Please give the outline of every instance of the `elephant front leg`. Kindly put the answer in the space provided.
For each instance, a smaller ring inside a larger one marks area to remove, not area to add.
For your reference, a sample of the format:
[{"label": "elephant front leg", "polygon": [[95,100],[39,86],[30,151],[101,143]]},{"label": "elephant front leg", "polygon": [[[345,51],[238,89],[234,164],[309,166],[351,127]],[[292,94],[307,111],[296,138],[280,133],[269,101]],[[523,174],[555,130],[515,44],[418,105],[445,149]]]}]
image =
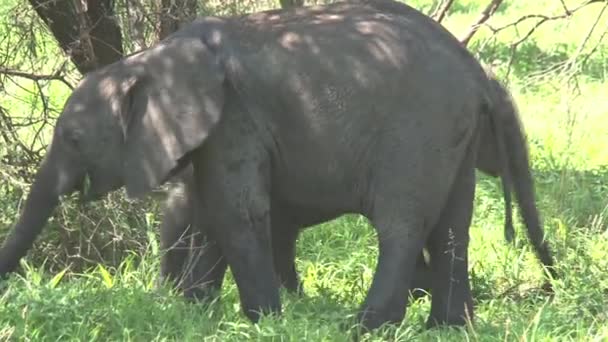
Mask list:
[{"label": "elephant front leg", "polygon": [[409,295],[415,300],[423,297],[430,293],[432,287],[433,279],[431,270],[430,266],[425,259],[424,254],[421,252],[418,257],[416,263],[415,273],[412,281],[410,287],[410,291]]},{"label": "elephant front leg", "polygon": [[303,294],[303,288],[295,266],[296,248],[296,243],[299,231],[299,227],[292,223],[277,212],[273,210],[271,219],[272,223],[272,243],[274,266],[281,285],[283,286],[291,293]]},{"label": "elephant front leg", "polygon": [[432,276],[433,280],[431,313],[427,322],[427,327],[441,324],[452,325],[464,325],[467,319],[472,320],[474,315],[472,298],[468,273],[468,257],[469,229],[472,215],[475,186],[475,175],[471,162],[463,164],[456,179],[440,218],[437,224],[429,236],[428,245],[430,255]]},{"label": "elephant front leg", "polygon": [[218,237],[218,241],[231,269],[239,291],[242,308],[247,317],[255,323],[259,320],[260,314],[281,313],[281,307],[279,295],[279,284],[273,266],[273,259],[270,241],[270,219],[267,211],[251,209],[239,210],[227,210],[227,203],[222,214],[216,222],[215,231]]},{"label": "elephant front leg", "polygon": [[270,204],[267,183],[259,172],[259,166],[242,160],[238,168],[231,165],[224,167],[220,164],[207,162],[201,167],[195,163],[198,179],[197,186],[204,206],[205,224],[212,232],[232,272],[239,292],[242,309],[247,317],[253,322],[257,322],[262,314],[281,314],[278,280],[274,272],[271,240]]}]

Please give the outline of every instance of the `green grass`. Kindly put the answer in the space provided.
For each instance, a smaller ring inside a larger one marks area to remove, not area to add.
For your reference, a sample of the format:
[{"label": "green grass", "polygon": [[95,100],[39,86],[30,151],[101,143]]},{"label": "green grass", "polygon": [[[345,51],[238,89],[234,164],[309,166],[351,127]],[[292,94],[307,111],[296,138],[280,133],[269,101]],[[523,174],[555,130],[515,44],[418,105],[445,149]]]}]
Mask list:
[{"label": "green grass", "polygon": [[[555,296],[551,299],[537,291],[544,277],[518,221],[518,238],[514,246],[505,244],[503,237],[503,207],[499,181],[479,174],[473,225],[471,229],[470,268],[476,308],[476,323],[465,328],[424,330],[424,325],[430,306],[428,297],[412,303],[402,324],[366,335],[364,340],[419,341],[565,341],[608,341],[608,100],[607,67],[608,43],[603,44],[579,73],[578,91],[558,73],[546,79],[530,78],[530,74],[573,57],[601,5],[593,5],[569,19],[545,24],[518,53],[508,80],[528,135],[539,204],[548,238],[555,251],[559,272],[564,276],[555,283]],[[0,340],[46,340],[217,341],[261,340],[266,341],[347,341],[350,337],[343,325],[348,324],[365,296],[373,275],[378,251],[374,231],[362,217],[350,215],[304,231],[298,243],[297,265],[304,282],[306,295],[301,298],[282,292],[283,316],[265,318],[257,325],[251,324],[241,312],[236,286],[229,273],[219,301],[210,305],[188,303],[177,293],[156,284],[159,260],[157,229],[160,219],[157,207],[150,202],[127,202],[119,192],[90,208],[80,208],[72,200],[62,204],[25,264],[25,273],[0,284]],[[536,2],[508,1],[490,24],[498,27],[528,13],[560,13],[560,1],[541,0]],[[0,232],[5,232],[13,223],[26,187],[7,181],[0,179]],[[498,75],[505,75],[509,44],[526,30],[524,25],[519,31],[510,30],[498,35],[495,43],[477,52],[484,62],[498,61]],[[461,0],[445,24],[459,37],[487,3],[483,1]],[[5,84],[5,90],[23,99],[3,96],[1,105],[15,112],[36,112],[38,99],[28,94],[31,82],[18,85]],[[62,86],[50,86],[53,107],[60,108],[69,91]],[[483,28],[470,47],[476,52],[490,32]],[[589,50],[600,35],[596,32],[590,40]],[[427,1],[417,0],[410,3],[420,8]],[[566,1],[571,8],[579,2]],[[97,266],[97,260],[104,260],[103,266]]]},{"label": "green grass", "polygon": [[[155,285],[158,266],[157,241],[152,237],[143,261],[138,263],[132,258],[123,261],[117,270],[99,267],[81,274],[67,274],[62,278],[29,267],[24,277],[12,277],[0,299],[0,336],[26,337],[33,340],[146,340],[303,340],[347,341],[348,335],[340,326],[347,323],[363,298],[371,280],[377,252],[373,231],[364,219],[357,216],[348,216],[305,232],[299,244],[298,266],[304,279],[306,295],[303,299],[283,292],[284,315],[279,318],[266,318],[257,325],[250,324],[240,312],[236,288],[230,276],[225,286],[220,301],[209,306],[187,303],[176,293]],[[519,248],[508,247],[502,240],[500,205],[496,197],[490,194],[496,190],[496,185],[485,178],[480,184],[471,248],[471,270],[476,302],[477,322],[467,329],[440,329],[425,331],[423,325],[429,310],[428,298],[412,304],[402,325],[365,337],[370,340],[439,340],[465,339],[492,341],[499,339],[562,340],[566,339],[603,341],[608,338],[608,281],[604,272],[608,267],[608,245],[605,232],[593,231],[592,227],[576,229],[553,222],[547,224],[551,241],[556,248],[563,280],[556,282],[556,295],[552,301],[534,289],[542,283],[540,270],[525,241],[518,241]],[[559,229],[566,229],[568,234],[560,234]]]}]

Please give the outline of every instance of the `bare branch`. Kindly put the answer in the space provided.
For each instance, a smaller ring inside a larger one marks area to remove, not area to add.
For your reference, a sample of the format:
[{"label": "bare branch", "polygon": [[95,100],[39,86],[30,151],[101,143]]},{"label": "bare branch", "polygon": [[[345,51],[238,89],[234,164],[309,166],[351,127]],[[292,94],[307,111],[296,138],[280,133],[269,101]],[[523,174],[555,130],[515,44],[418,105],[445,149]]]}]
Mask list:
[{"label": "bare branch", "polygon": [[[554,15],[536,14],[526,14],[509,23],[499,27],[495,28],[486,23],[482,23],[492,31],[493,35],[497,34],[501,31],[511,28],[517,29],[520,24],[528,21],[535,20],[534,24],[529,28],[516,40],[510,43],[510,55],[508,64],[506,70],[506,79],[509,75],[519,46],[529,38],[546,22],[564,19],[568,18],[578,11],[594,3],[601,3],[608,4],[608,0],[588,0],[571,9],[568,8],[563,0],[560,0],[563,9],[563,13]],[[578,57],[573,58],[553,65],[539,73],[532,73],[529,78],[534,78],[545,77],[542,75],[549,74],[562,73],[567,78],[572,78],[566,75],[572,76],[575,71],[571,69]],[[579,47],[577,55],[579,55],[586,43],[600,18],[602,14],[600,13],[590,31]]]},{"label": "bare branch", "polygon": [[[606,25],[604,30],[600,36],[596,44],[585,56],[583,60],[583,64],[585,64],[592,54],[596,52],[597,50],[601,45],[601,44],[608,33],[608,25]],[[604,5],[604,11],[608,7],[608,3],[607,1],[605,7]]]},{"label": "bare branch", "polygon": [[[570,60],[566,67],[571,68],[575,65],[576,61],[582,54],[585,47],[589,41],[593,33],[597,27],[599,22],[608,6],[608,0],[602,8],[593,24],[579,46],[576,53]],[[584,67],[591,55],[597,50],[604,38],[608,32],[608,24],[602,33],[599,38],[597,43],[591,50],[591,51],[584,56],[580,63],[581,66]],[[568,79],[576,78],[576,75],[573,71]]]},{"label": "bare branch", "polygon": [[564,1],[565,0],[560,0],[560,2],[563,8],[565,13],[570,13],[570,11]]},{"label": "bare branch", "polygon": [[65,64],[52,74],[36,74],[5,68],[0,68],[0,74],[19,77],[29,79],[33,81],[54,80],[60,81],[68,87],[73,90],[74,86],[69,82],[66,79],[62,74],[63,69]]},{"label": "bare branch", "polygon": [[502,2],[504,0],[491,0],[490,4],[486,7],[477,20],[474,24],[470,26],[469,30],[460,41],[465,46],[467,46],[469,42],[474,35],[478,30],[480,26],[484,24],[496,11]]},{"label": "bare branch", "polygon": [[574,14],[574,13],[587,6],[594,3],[606,2],[606,0],[588,0],[574,9],[570,10],[566,7],[564,3],[562,2],[564,9],[564,13],[559,15],[549,16],[542,14],[531,14],[525,15],[512,22],[497,28],[495,28],[489,25],[485,25],[495,34],[501,31],[511,27],[515,27],[525,21],[535,19],[539,19],[537,23],[525,34],[523,39],[520,39],[523,41],[533,33],[539,26],[548,21],[550,21],[567,18]]},{"label": "bare branch", "polygon": [[454,0],[443,0],[438,6],[436,10],[432,13],[431,18],[432,18],[439,23],[443,22],[442,21],[445,17],[448,11],[454,2]]},{"label": "bare branch", "polygon": [[608,7],[608,1],[606,1],[604,6],[602,8],[595,21],[589,30],[589,31],[579,46],[576,53],[574,58],[576,58],[581,54],[589,40],[596,28],[607,7]]}]

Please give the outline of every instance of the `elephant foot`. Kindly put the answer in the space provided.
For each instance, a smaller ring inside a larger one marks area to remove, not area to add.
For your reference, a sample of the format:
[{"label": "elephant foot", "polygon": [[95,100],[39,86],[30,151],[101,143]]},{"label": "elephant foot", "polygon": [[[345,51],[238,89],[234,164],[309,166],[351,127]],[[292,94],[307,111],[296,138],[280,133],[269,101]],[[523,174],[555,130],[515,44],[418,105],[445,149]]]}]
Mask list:
[{"label": "elephant foot", "polygon": [[404,310],[398,310],[395,308],[390,308],[382,310],[375,309],[369,308],[365,308],[359,312],[357,316],[357,320],[364,331],[369,331],[377,329],[385,325],[400,324],[404,317]]},{"label": "elephant foot", "polygon": [[289,294],[296,295],[301,297],[305,295],[303,288],[303,284],[297,278],[293,278],[283,279],[279,276],[281,286],[285,288]]},{"label": "elephant foot", "polygon": [[203,286],[199,287],[193,287],[184,289],[183,292],[184,297],[188,302],[199,303],[210,303],[215,301],[219,299],[221,291],[218,287]]},{"label": "elephant foot", "polygon": [[429,329],[445,326],[455,326],[453,327],[463,326],[467,325],[468,322],[472,322],[472,315],[469,315],[469,310],[465,310],[465,312],[461,314],[453,314],[446,316],[440,317],[436,317],[431,314],[427,320],[426,324],[426,328]]},{"label": "elephant foot", "polygon": [[300,297],[305,297],[305,295],[306,295],[304,290],[302,284],[298,284],[297,286],[284,286],[288,293],[295,296]]},{"label": "elephant foot", "polygon": [[555,294],[553,286],[551,282],[547,281],[541,287],[541,289],[544,293],[549,295],[552,296]]},{"label": "elephant foot", "polygon": [[280,301],[276,300],[266,304],[242,304],[242,309],[246,317],[253,323],[257,323],[262,316],[272,316],[279,317],[282,313]]}]

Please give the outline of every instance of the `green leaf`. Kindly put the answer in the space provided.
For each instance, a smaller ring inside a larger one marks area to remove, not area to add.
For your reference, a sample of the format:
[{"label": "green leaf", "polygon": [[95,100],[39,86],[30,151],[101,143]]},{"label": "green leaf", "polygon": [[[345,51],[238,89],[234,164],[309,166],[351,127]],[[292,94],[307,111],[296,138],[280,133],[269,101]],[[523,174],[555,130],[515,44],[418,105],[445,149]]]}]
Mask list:
[{"label": "green leaf", "polygon": [[112,288],[114,284],[113,283],[113,278],[106,268],[101,265],[98,265],[98,269],[102,277],[102,279],[107,288]]},{"label": "green leaf", "polygon": [[149,243],[149,247],[152,254],[155,257],[159,255],[160,251],[159,245],[156,237],[153,231],[147,231],[147,235]]},{"label": "green leaf", "polygon": [[48,283],[48,284],[51,288],[55,288],[59,283],[62,279],[66,272],[67,272],[68,268],[65,268],[54,276],[53,277]]}]

